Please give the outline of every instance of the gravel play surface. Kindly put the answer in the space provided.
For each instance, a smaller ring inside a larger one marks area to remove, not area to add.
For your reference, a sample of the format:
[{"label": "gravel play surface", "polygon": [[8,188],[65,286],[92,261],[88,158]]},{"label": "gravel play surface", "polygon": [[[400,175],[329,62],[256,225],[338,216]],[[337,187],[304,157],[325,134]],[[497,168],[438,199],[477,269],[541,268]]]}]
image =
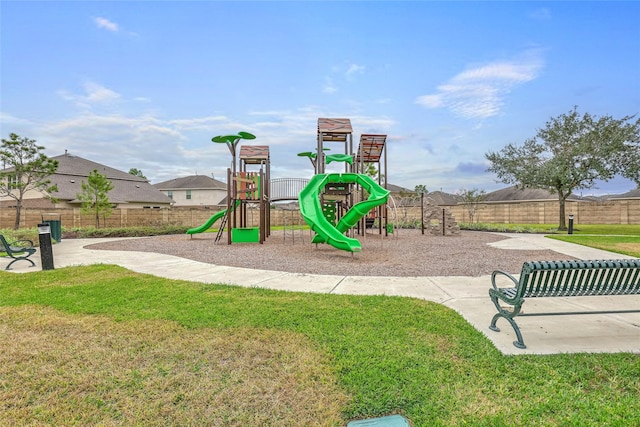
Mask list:
[{"label": "gravel play surface", "polygon": [[478,276],[491,274],[495,270],[502,270],[512,273],[520,273],[523,262],[533,260],[558,260],[571,259],[565,255],[549,250],[512,250],[493,248],[488,243],[504,240],[504,236],[483,232],[462,231],[458,236],[440,236],[422,235],[420,230],[399,230],[385,238],[376,233],[358,237],[362,244],[362,252],[352,253],[338,250],[326,244],[312,245],[309,230],[292,232],[274,231],[263,244],[251,243],[235,243],[228,246],[226,233],[218,244],[214,244],[215,233],[198,234],[191,237],[187,235],[176,235],[129,239],[89,245],[90,249],[125,250],[161,253],[213,264],[300,273],[361,276]]}]

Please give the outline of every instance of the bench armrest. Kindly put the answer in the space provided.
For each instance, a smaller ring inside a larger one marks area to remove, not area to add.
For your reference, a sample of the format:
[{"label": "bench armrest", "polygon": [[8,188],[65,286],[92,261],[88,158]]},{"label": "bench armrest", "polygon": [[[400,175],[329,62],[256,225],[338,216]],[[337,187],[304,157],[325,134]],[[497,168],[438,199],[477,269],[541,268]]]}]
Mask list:
[{"label": "bench armrest", "polygon": [[[517,296],[520,283],[513,275],[503,271],[497,270],[492,273],[491,278],[492,286],[489,290],[489,295],[496,306],[499,312],[503,312],[503,310],[500,306],[498,300],[500,300],[510,305],[514,306],[514,311],[510,313],[508,317],[513,315],[517,315],[520,307],[525,300]],[[507,287],[499,288],[496,283],[496,278],[500,275],[506,276],[513,282],[514,286],[512,287]]]},{"label": "bench armrest", "polygon": [[496,276],[501,275],[503,275],[507,277],[514,283],[514,287],[517,287],[519,282],[515,277],[508,273],[500,270],[497,270],[492,273],[491,280],[492,287],[497,291],[499,292],[500,288],[496,285],[495,279],[496,281]]}]

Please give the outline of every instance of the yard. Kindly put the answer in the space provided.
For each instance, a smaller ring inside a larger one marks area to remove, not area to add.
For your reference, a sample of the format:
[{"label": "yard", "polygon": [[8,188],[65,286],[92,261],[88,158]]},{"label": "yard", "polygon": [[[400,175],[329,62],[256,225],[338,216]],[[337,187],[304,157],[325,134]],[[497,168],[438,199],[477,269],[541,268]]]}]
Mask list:
[{"label": "yard", "polygon": [[96,265],[22,274],[0,273],[0,418],[5,425],[274,425],[344,426],[348,420],[397,413],[404,414],[415,426],[440,425],[637,425],[640,421],[640,356],[633,354],[585,354],[542,356],[503,356],[492,344],[454,311],[437,304],[410,298],[292,293],[185,282],[138,274],[116,266]]}]

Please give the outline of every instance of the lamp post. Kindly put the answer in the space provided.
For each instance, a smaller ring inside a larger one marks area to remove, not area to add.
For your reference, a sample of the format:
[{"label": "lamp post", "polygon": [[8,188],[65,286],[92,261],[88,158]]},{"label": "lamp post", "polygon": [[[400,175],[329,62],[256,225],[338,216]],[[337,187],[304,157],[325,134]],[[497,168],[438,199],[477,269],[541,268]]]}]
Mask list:
[{"label": "lamp post", "polygon": [[574,214],[569,214],[568,232],[569,235],[573,234]]},{"label": "lamp post", "polygon": [[54,263],[52,247],[51,235],[51,231],[50,224],[46,223],[41,223],[43,224],[38,224],[39,240],[40,253],[41,255],[42,270],[54,270]]}]

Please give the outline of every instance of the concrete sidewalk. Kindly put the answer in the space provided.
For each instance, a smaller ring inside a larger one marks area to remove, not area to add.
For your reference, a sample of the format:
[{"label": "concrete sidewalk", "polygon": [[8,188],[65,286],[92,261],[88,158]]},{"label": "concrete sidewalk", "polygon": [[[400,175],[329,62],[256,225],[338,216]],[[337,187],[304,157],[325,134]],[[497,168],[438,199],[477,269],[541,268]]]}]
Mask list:
[{"label": "concrete sidewalk", "polygon": [[[431,277],[382,277],[303,274],[222,266],[199,262],[173,256],[143,252],[92,250],[84,246],[112,239],[70,239],[54,245],[55,268],[96,263],[117,264],[133,271],[162,277],[208,283],[216,283],[290,291],[361,295],[388,295],[418,298],[442,304],[455,310],[492,341],[503,354],[545,354],[591,352],[631,352],[640,354],[640,313],[562,316],[526,317],[517,320],[528,349],[520,350],[513,346],[515,335],[510,325],[502,319],[497,324],[503,330],[498,333],[490,330],[488,326],[496,310],[489,298],[490,276],[472,277],[461,276]],[[523,308],[529,312],[604,310],[628,310],[640,308],[640,295],[629,296],[559,298],[527,301]],[[507,250],[549,249],[568,256],[581,259],[618,259],[631,257],[546,238],[542,235],[520,234],[503,234],[506,239],[490,245]],[[31,257],[38,264],[35,268],[23,261],[14,264],[11,271],[18,273],[41,270],[39,253]],[[10,260],[1,257],[0,268],[4,268]]]}]

